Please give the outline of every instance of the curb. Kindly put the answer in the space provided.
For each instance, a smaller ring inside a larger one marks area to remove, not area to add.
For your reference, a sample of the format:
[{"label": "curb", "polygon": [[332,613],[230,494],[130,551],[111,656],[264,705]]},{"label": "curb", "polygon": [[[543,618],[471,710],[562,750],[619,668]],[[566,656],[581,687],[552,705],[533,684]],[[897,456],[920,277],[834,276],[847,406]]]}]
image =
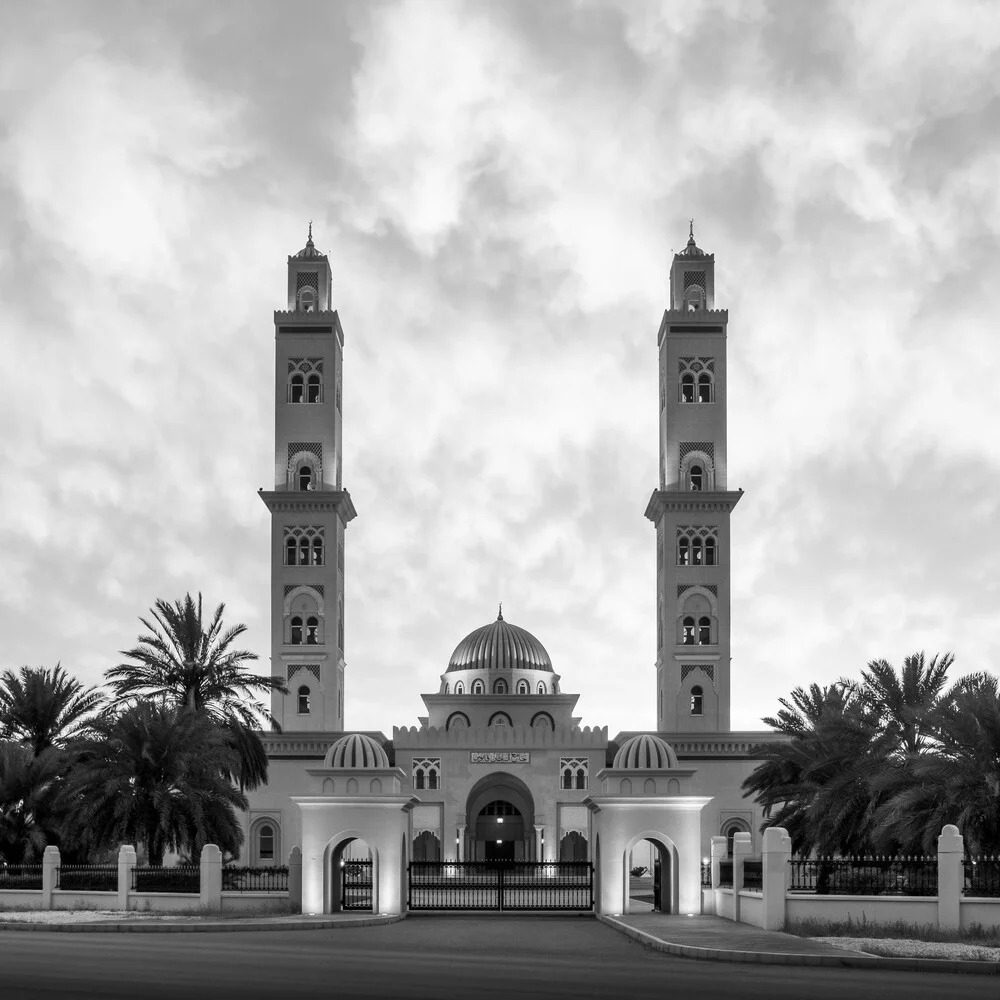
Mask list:
[{"label": "curb", "polygon": [[0,922],[0,931],[43,931],[69,933],[233,933],[239,932],[319,930],[379,926],[396,922],[403,919],[402,914],[362,918],[331,920],[304,920],[281,922],[264,920],[242,923],[235,921],[195,922],[143,921],[124,921],[61,923],[34,923],[26,921]]},{"label": "curb", "polygon": [[672,955],[696,960],[739,963],[881,969],[895,971],[906,971],[992,975],[1000,974],[1000,962],[899,957],[883,957],[845,952],[843,956],[835,955],[816,955],[792,953],[742,951],[708,948],[670,943],[606,915],[596,914],[599,921],[653,949]]}]

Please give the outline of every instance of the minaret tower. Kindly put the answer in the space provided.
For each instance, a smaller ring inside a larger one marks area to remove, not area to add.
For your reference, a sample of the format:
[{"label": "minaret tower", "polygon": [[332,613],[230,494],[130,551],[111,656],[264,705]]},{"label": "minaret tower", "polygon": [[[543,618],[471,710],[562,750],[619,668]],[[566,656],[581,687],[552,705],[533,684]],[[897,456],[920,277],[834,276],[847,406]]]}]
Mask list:
[{"label": "minaret tower", "polygon": [[657,730],[666,733],[727,732],[730,728],[730,514],[743,493],[727,490],[726,347],[728,312],[714,308],[714,257],[696,246],[692,223],[687,248],[674,256],[670,274],[670,303],[663,316],[657,339],[659,355],[659,488],[653,492],[644,515],[656,525],[657,557]]},{"label": "minaret tower", "polygon": [[306,247],[288,258],[288,309],[274,312],[276,348],[275,391],[275,466],[273,490],[259,493],[272,515],[271,552],[271,673],[287,679],[289,694],[273,693],[271,711],[284,731],[344,731],[344,538],[346,525],[357,515],[348,492],[342,489],[342,372],[344,337],[337,311],[331,308],[331,270],[327,256],[315,248],[311,223]]}]

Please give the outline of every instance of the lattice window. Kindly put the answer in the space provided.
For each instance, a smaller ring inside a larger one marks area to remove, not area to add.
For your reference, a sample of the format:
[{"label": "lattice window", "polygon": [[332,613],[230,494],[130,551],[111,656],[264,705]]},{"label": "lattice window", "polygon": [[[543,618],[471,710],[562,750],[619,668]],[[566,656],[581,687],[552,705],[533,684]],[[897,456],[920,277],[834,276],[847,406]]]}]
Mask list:
[{"label": "lattice window", "polygon": [[560,780],[560,789],[586,789],[589,784],[589,758],[561,757],[559,766]]},{"label": "lattice window", "polygon": [[303,374],[318,373],[322,374],[324,359],[321,357],[292,357],[287,360],[288,369],[288,373],[299,372]]},{"label": "lattice window", "polygon": [[689,270],[684,273],[683,282],[685,290],[693,285],[699,286],[704,290],[706,287],[706,272],[703,270]]},{"label": "lattice window", "polygon": [[325,560],[325,528],[321,526],[285,526],[283,540],[284,564],[294,566],[323,565]]},{"label": "lattice window", "polygon": [[679,359],[678,365],[679,383],[679,401],[685,403],[710,403],[715,401],[715,387],[714,383],[715,361],[714,357],[685,357]]},{"label": "lattice window", "polygon": [[319,275],[318,271],[299,271],[296,275],[296,292],[308,287],[318,290],[319,284]]},{"label": "lattice window", "polygon": [[717,530],[716,526],[695,526],[679,525],[676,530],[677,550],[676,565],[681,566],[702,566],[717,565],[719,561],[719,550]]},{"label": "lattice window", "polygon": [[682,461],[688,453],[694,451],[705,453],[714,463],[714,442],[681,442],[679,446],[679,456]]},{"label": "lattice window", "polygon": [[682,683],[694,670],[700,670],[710,678],[714,684],[714,664],[691,663],[681,664],[681,679]]},{"label": "lattice window", "polygon": [[301,671],[306,671],[312,674],[318,683],[320,680],[320,666],[316,664],[290,664],[287,669],[287,679],[290,680],[297,673]]},{"label": "lattice window", "polygon": [[676,595],[678,598],[685,592],[689,590],[694,586],[707,590],[717,597],[718,595],[718,586],[713,584],[698,583],[700,584],[678,584],[676,590]]},{"label": "lattice window", "polygon": [[413,759],[411,771],[412,779],[412,786],[414,790],[421,790],[425,789],[434,790],[441,788],[441,757],[422,757]]}]

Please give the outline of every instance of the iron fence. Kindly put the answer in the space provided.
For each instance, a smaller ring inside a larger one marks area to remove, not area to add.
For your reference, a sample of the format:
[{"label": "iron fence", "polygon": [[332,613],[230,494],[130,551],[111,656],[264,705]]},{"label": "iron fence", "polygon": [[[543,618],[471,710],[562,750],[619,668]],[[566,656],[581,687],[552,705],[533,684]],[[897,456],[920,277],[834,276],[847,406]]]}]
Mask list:
[{"label": "iron fence", "polygon": [[200,865],[185,865],[172,867],[135,866],[132,870],[131,890],[138,892],[165,892],[198,894],[200,890]]},{"label": "iron fence", "polygon": [[719,887],[732,888],[734,879],[733,867],[733,861],[730,859],[720,861],[720,868]]},{"label": "iron fence", "polygon": [[409,908],[415,910],[589,910],[593,908],[593,866],[588,862],[515,862],[511,861],[415,862],[409,865]]},{"label": "iron fence", "polygon": [[963,895],[983,897],[1000,897],[1000,856],[967,858],[963,859],[964,876]]},{"label": "iron fence", "polygon": [[249,892],[287,892],[289,888],[289,871],[287,866],[261,867],[247,867],[230,866],[222,868],[222,891]]},{"label": "iron fence", "polygon": [[935,896],[937,892],[937,857],[882,857],[878,858],[845,858],[791,859],[789,891],[803,893],[849,895]]},{"label": "iron fence", "polygon": [[373,865],[372,860],[352,860],[344,863],[342,869],[342,886],[341,905],[343,910],[372,910],[372,877]]},{"label": "iron fence", "polygon": [[712,877],[711,862],[701,861],[701,888],[712,888]]},{"label": "iron fence", "polygon": [[0,869],[0,889],[9,890],[42,890],[42,865],[2,865]]},{"label": "iron fence", "polygon": [[762,859],[745,859],[743,865],[743,889],[762,891],[763,882]]},{"label": "iron fence", "polygon": [[55,868],[55,888],[65,891],[93,891],[116,892],[118,888],[118,865],[60,865]]}]

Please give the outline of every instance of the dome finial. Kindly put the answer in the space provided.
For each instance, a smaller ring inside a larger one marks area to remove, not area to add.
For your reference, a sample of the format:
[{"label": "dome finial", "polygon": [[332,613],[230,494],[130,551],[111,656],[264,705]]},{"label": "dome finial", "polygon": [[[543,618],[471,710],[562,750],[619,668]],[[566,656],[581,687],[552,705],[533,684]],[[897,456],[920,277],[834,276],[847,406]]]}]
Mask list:
[{"label": "dome finial", "polygon": [[502,602],[499,603],[497,621],[503,621],[502,610]]},{"label": "dome finial", "polygon": [[695,239],[693,233],[693,217],[690,221],[688,246],[695,246]]},{"label": "dome finial", "polygon": [[312,226],[312,222],[311,219],[308,226],[308,230],[307,247],[312,248],[314,245],[313,241]]}]

